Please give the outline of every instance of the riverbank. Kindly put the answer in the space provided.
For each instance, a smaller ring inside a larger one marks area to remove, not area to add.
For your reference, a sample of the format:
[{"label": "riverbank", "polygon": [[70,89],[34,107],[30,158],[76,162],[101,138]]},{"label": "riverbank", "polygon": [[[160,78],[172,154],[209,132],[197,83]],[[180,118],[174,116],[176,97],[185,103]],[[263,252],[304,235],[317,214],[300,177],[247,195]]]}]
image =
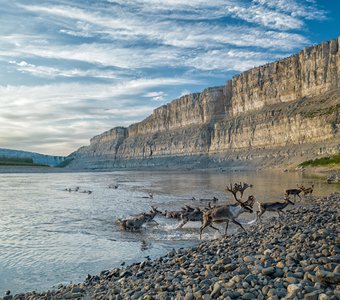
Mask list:
[{"label": "riverbank", "polygon": [[105,271],[93,276],[88,275],[83,283],[64,286],[60,285],[57,289],[43,292],[30,292],[23,294],[3,296],[2,300],[17,299],[185,299],[263,299],[338,299],[340,295],[340,247],[339,232],[340,216],[339,212],[340,192],[327,197],[316,199],[311,204],[298,205],[290,208],[284,218],[271,217],[266,223],[247,226],[247,233],[240,232],[224,238],[211,241],[203,241],[198,247],[173,251],[162,257],[153,261],[146,260],[126,267]]}]

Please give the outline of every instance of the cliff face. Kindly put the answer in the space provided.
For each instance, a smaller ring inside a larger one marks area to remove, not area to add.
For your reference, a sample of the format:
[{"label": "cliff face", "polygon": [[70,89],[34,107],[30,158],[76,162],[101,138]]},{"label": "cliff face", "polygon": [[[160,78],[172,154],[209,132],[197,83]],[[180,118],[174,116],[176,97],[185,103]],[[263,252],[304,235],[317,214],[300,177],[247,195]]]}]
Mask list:
[{"label": "cliff face", "polygon": [[73,154],[73,166],[83,167],[85,163],[91,167],[116,167],[147,165],[168,165],[172,163],[181,164],[184,159],[195,161],[198,156],[205,158],[210,164],[230,161],[236,158],[244,160],[254,160],[278,153],[284,157],[289,156],[289,151],[304,158],[309,156],[340,151],[339,125],[340,115],[340,37],[303,50],[299,53],[285,59],[246,71],[226,82],[224,87],[209,88],[200,93],[187,95],[157,109],[146,119],[127,128],[119,127],[92,138],[89,146],[83,147]]},{"label": "cliff face", "polygon": [[132,137],[145,134],[162,132],[168,130],[173,130],[180,129],[184,127],[195,126],[199,126],[215,120],[222,115],[224,116],[228,109],[223,87],[217,87],[213,88],[209,88],[200,93],[189,94],[178,99],[168,104],[158,108],[146,119],[142,122],[131,125],[128,129],[129,137]]},{"label": "cliff face", "polygon": [[319,95],[325,92],[339,87],[340,71],[340,57],[339,53],[340,42],[340,38],[320,44],[314,47],[307,48],[297,54],[277,62],[271,63],[245,72],[233,78],[232,83],[232,104],[231,108],[234,115],[255,109],[259,109],[267,105],[276,103],[293,101],[302,97],[307,97]]}]

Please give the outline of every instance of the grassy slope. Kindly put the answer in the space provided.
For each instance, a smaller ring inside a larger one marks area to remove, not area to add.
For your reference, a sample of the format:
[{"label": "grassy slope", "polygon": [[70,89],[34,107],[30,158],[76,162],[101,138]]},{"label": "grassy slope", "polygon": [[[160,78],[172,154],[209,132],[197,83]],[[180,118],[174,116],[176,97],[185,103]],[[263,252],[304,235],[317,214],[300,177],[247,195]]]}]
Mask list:
[{"label": "grassy slope", "polygon": [[33,163],[33,160],[29,158],[16,158],[0,157],[0,166],[45,166],[47,165],[37,164]]},{"label": "grassy slope", "polygon": [[302,163],[298,166],[305,167],[319,167],[323,166],[332,167],[336,167],[340,166],[340,152],[339,154],[331,156],[319,158],[320,159],[309,160]]}]

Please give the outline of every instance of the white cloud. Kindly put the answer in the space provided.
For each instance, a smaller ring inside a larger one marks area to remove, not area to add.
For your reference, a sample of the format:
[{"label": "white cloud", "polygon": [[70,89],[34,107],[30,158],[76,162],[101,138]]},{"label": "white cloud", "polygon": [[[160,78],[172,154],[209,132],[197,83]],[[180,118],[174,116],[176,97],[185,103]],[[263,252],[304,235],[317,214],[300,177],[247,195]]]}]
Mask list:
[{"label": "white cloud", "polygon": [[[64,18],[74,19],[77,24],[71,23],[69,29],[62,29],[61,32],[78,36],[89,36],[101,34],[104,37],[110,37],[115,40],[127,41],[131,40],[146,39],[150,41],[181,48],[206,47],[212,47],[226,43],[226,42],[235,45],[246,44],[242,38],[246,32],[250,32],[257,31],[266,36],[266,31],[250,27],[240,26],[209,24],[207,22],[181,23],[167,18],[169,14],[152,16],[152,20],[147,13],[143,14],[132,14],[130,10],[125,10],[121,15],[114,11],[109,11],[113,14],[109,16],[101,12],[90,12],[77,8],[65,6],[21,6],[29,11],[54,15]],[[225,16],[230,16],[277,30],[283,30],[301,28],[303,21],[277,11],[268,9],[262,5],[246,5],[239,1],[225,2],[222,6],[222,1],[214,1],[210,4],[206,4],[199,2],[191,5],[187,4],[183,1],[175,1],[180,7],[176,9],[174,3],[170,2],[166,2],[162,5],[163,9],[170,7],[176,10],[180,10],[184,7],[189,8],[196,12],[201,7],[208,7],[217,11],[222,11]],[[293,39],[299,34],[286,34],[281,44],[287,41],[286,49],[292,45],[297,46]],[[158,1],[139,1],[140,5],[149,10],[154,10],[154,5],[160,5]],[[266,41],[259,39],[259,33],[256,46],[268,48]],[[204,17],[208,18],[211,16],[205,14]],[[77,30],[73,30],[75,25]],[[241,38],[241,43],[237,40]],[[249,39],[245,41],[249,44]],[[299,39],[303,39],[301,35]]]},{"label": "white cloud", "polygon": [[[115,126],[127,126],[134,122],[139,121],[153,110],[159,101],[168,100],[168,94],[176,94],[178,90],[183,90],[183,94],[188,94],[196,81],[180,74],[200,74],[203,79],[229,71],[242,71],[292,53],[310,43],[305,31],[306,19],[321,20],[326,19],[326,12],[320,9],[314,1],[308,0],[144,0],[74,1],[47,1],[42,4],[37,1],[8,2],[3,4],[2,11],[10,10],[11,14],[4,14],[0,21],[0,48],[1,78],[18,83],[0,87],[0,134],[3,147],[15,143],[26,150],[35,146],[38,150],[50,147],[50,153],[64,153],[72,151],[93,136]],[[103,82],[102,77],[111,84],[97,84],[93,82]],[[43,81],[51,84],[41,85]]]},{"label": "white cloud", "polygon": [[121,72],[117,71],[99,70],[92,69],[92,70],[86,69],[88,70],[76,69],[65,69],[43,66],[39,66],[22,61],[19,63],[15,61],[9,61],[10,64],[17,66],[17,70],[24,73],[28,73],[32,75],[45,78],[48,77],[52,78],[59,77],[84,77],[112,79],[116,79],[120,76],[118,76]]},{"label": "white cloud", "polygon": [[182,90],[179,97],[180,97],[190,94],[190,91],[186,89],[184,90]]},{"label": "white cloud", "polygon": [[258,24],[272,29],[279,30],[286,30],[297,29],[301,28],[304,24],[302,20],[293,17],[289,15],[284,14],[280,12],[274,11],[267,9],[262,6],[258,5],[259,6],[253,5],[249,7],[235,6],[231,6],[227,8],[227,9],[231,16],[244,20],[250,23]]},{"label": "white cloud", "polygon": [[[26,45],[16,49],[11,52],[6,51],[3,55],[7,57],[11,56],[12,58],[23,57],[29,58],[36,57],[47,59],[72,60],[105,66],[112,66],[124,69],[155,68],[164,66],[169,67],[178,67],[188,65],[187,61],[198,55],[199,56],[209,58],[208,54],[212,51],[205,48],[204,45],[216,45],[218,52],[224,43],[223,48],[227,50],[234,46],[241,47],[246,47],[251,44],[254,47],[265,47],[273,51],[277,49],[281,51],[288,51],[293,48],[300,47],[308,42],[306,38],[297,34],[283,33],[272,31],[261,32],[259,29],[248,29],[244,27],[238,27],[232,26],[228,28],[229,35],[219,32],[214,35],[209,35],[205,28],[201,28],[199,32],[193,31],[185,37],[176,30],[167,36],[167,42],[174,45],[171,47],[164,46],[155,48],[144,48],[140,47],[128,48],[118,47],[113,44],[107,43],[98,43],[74,45],[43,45],[32,42]],[[32,65],[20,66],[22,71],[51,76],[82,76],[80,71],[75,69],[65,70],[61,70],[50,68],[39,68]],[[204,48],[197,48],[191,52],[181,48],[181,46],[192,47],[200,47],[200,43]],[[104,78],[115,74],[103,74]],[[89,76],[96,76],[96,74],[89,74]],[[97,77],[101,76],[98,71]],[[240,48],[240,52],[245,51]],[[83,76],[87,76],[84,72]],[[217,69],[220,69],[217,64]]]},{"label": "white cloud", "polygon": [[[18,149],[32,150],[32,145],[39,145],[41,141],[54,140],[48,153],[61,154],[67,154],[75,150],[75,144],[79,147],[84,144],[84,140],[88,141],[93,136],[116,126],[127,126],[135,122],[140,121],[153,111],[155,104],[141,99],[139,95],[146,95],[148,90],[166,86],[177,86],[188,83],[196,83],[192,80],[181,78],[175,79],[160,78],[149,80],[134,80],[114,85],[110,84],[54,84],[39,86],[0,86],[0,135],[2,139],[1,147],[14,148],[10,145],[16,142]],[[62,138],[61,143],[55,141]]]},{"label": "white cloud", "polygon": [[232,50],[228,51],[218,50],[213,50],[208,52],[191,59],[187,61],[187,64],[192,67],[203,70],[211,70],[218,69],[228,71],[244,71],[253,67],[265,64],[268,62],[268,58],[266,54],[258,52],[248,51],[240,51]]},{"label": "white cloud", "polygon": [[152,99],[156,101],[160,101],[164,100],[167,95],[167,94],[161,91],[159,92],[150,92],[144,95],[144,97],[152,98]]},{"label": "white cloud", "polygon": [[323,20],[327,17],[327,12],[317,6],[315,1],[309,0],[253,0],[253,2],[260,4],[260,5],[286,13],[296,18],[302,17],[306,19]]}]

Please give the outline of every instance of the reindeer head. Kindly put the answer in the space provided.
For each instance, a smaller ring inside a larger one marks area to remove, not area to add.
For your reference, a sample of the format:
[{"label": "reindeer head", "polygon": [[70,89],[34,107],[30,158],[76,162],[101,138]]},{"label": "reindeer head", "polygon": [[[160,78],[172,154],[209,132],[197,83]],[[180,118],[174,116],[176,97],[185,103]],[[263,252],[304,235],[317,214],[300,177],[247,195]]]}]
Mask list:
[{"label": "reindeer head", "polygon": [[152,210],[149,212],[154,214],[157,215],[158,214],[163,215],[164,213],[162,211],[158,210],[158,208],[154,206],[151,206]]}]

